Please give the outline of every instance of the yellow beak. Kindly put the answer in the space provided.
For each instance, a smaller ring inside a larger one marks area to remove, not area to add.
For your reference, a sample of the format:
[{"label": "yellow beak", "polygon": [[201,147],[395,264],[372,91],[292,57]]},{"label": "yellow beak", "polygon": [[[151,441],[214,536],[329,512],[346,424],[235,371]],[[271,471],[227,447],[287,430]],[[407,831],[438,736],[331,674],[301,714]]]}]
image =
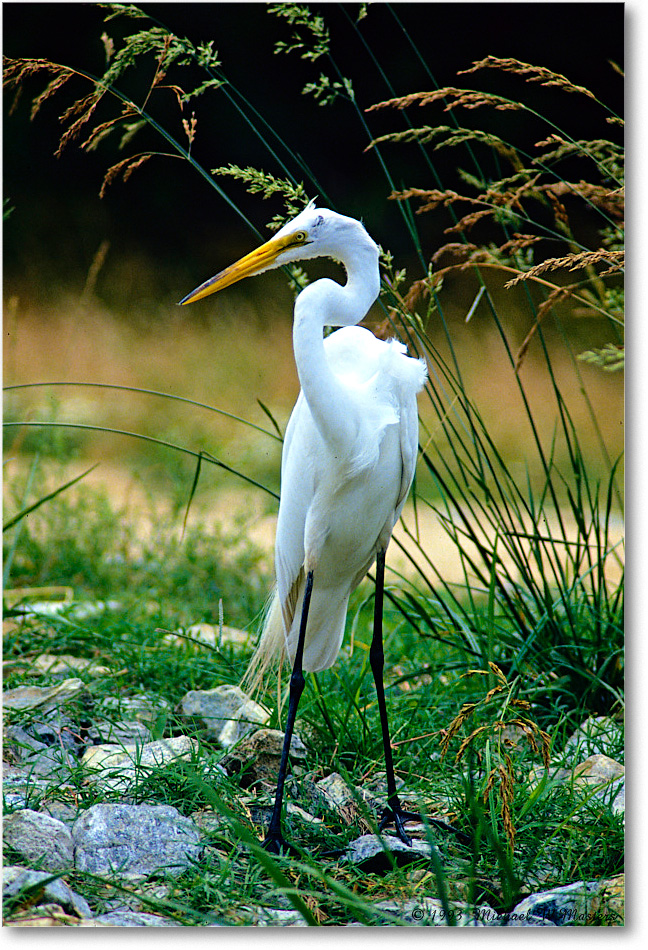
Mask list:
[{"label": "yellow beak", "polygon": [[186,296],[180,301],[181,305],[192,303],[225,288],[246,277],[252,276],[273,266],[281,253],[292,248],[302,246],[306,243],[304,231],[278,237],[274,237],[236,262],[206,281]]}]

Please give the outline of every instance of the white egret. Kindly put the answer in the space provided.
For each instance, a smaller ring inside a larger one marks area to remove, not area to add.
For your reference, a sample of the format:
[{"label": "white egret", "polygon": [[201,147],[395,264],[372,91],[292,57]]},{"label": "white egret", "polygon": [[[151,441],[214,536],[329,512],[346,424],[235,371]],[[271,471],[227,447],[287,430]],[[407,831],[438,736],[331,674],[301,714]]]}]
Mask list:
[{"label": "white egret", "polygon": [[[360,222],[311,204],[268,241],[188,294],[180,303],[189,304],[245,278],[291,262],[320,257],[331,257],[345,266],[346,285],[324,277],[307,286],[297,297],[294,311],[293,348],[301,389],[286,431],[282,457],[280,502],[275,551],[277,587],[254,662],[261,675],[276,654],[288,654],[293,664],[286,729],[273,812],[264,844],[272,852],[288,847],[282,836],[281,810],[289,750],[298,703],[304,687],[304,672],[323,670],[333,665],[342,643],[349,596],[376,561],[376,596],[370,662],[376,686],[387,774],[387,804],[379,826],[393,822],[401,840],[410,843],[403,823],[417,817],[403,810],[396,791],[383,683],[382,607],[386,550],[413,480],[418,444],[417,394],[427,379],[425,362],[406,356],[406,347],[395,339],[385,343],[358,325],[379,294],[379,249]],[[325,339],[323,327],[341,327]]]}]

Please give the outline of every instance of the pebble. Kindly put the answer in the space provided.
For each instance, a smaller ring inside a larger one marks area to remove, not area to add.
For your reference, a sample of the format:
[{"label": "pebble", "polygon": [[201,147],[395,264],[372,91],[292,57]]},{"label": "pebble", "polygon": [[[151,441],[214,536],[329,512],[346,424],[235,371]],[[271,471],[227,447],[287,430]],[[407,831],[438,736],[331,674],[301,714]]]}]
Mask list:
[{"label": "pebble", "polygon": [[606,901],[606,895],[611,892],[613,898],[618,898],[619,879],[613,879],[615,883],[609,881],[599,882],[577,882],[530,895],[516,906],[511,914],[522,918],[532,916],[536,918],[547,919],[558,926],[577,925],[598,925],[617,926],[623,923],[623,902]]},{"label": "pebble", "polygon": [[98,804],[85,811],[73,825],[75,865],[78,870],[100,875],[114,874],[131,879],[144,878],[150,873],[162,871],[175,876],[201,857],[203,848],[200,842],[200,831],[193,821],[183,817],[175,807],[160,805],[124,805]]},{"label": "pebble", "polygon": [[83,672],[91,676],[109,675],[111,671],[108,667],[98,664],[96,660],[68,655],[41,654],[28,660],[23,667],[26,674],[32,676],[39,676],[45,674],[58,677],[67,676],[72,672]]},{"label": "pebble", "polygon": [[84,921],[82,925],[88,927],[174,927],[179,925],[176,921],[151,913],[123,909],[111,911],[100,915],[91,920]]},{"label": "pebble", "polygon": [[52,880],[51,874],[47,872],[32,870],[21,867],[11,866],[3,869],[3,899],[14,897],[26,888],[30,888],[39,883],[44,882],[41,896],[45,903],[55,903],[64,911],[82,918],[92,918],[92,912],[88,903],[82,896],[73,891],[63,879],[59,878]]},{"label": "pebble", "polygon": [[[243,773],[241,780],[244,787],[259,783],[275,787],[284,740],[283,731],[263,728],[243,737],[223,760],[223,764],[231,773]],[[295,732],[290,743],[290,758],[293,763],[306,760],[307,755],[306,746]]]},{"label": "pebble", "polygon": [[593,796],[608,804],[614,814],[623,814],[625,810],[625,792],[624,767],[619,763],[603,754],[594,754],[573,769],[574,787],[583,789],[588,792],[593,790]]},{"label": "pebble", "polygon": [[189,760],[198,751],[198,743],[187,735],[182,735],[138,745],[123,746],[115,744],[108,744],[92,746],[86,750],[81,761],[87,773],[87,780],[105,790],[128,792],[136,782],[147,775],[153,768],[161,768],[177,760]]},{"label": "pebble", "polygon": [[405,865],[421,859],[431,857],[431,848],[428,842],[418,839],[412,839],[411,845],[407,845],[395,836],[385,834],[381,837],[377,835],[362,835],[350,843],[347,847],[345,858],[348,862],[358,866],[366,872],[376,873],[391,870],[394,862],[399,866]]},{"label": "pebble", "polygon": [[[173,710],[161,697],[147,694],[102,699],[92,711],[92,725],[81,734],[80,724],[64,714],[65,705],[88,694],[81,679],[65,679],[50,687],[22,686],[4,693],[5,706],[10,712],[4,747],[11,752],[11,764],[5,763],[5,803],[16,811],[4,815],[4,838],[22,864],[5,867],[3,881],[4,897],[11,899],[43,882],[36,907],[28,900],[11,911],[11,926],[174,927],[177,921],[149,912],[144,902],[114,901],[95,917],[86,899],[71,889],[61,874],[72,870],[117,876],[131,884],[158,872],[174,877],[198,861],[207,868],[216,851],[206,836],[230,824],[216,812],[198,812],[189,819],[170,806],[126,803],[125,796],[139,776],[181,758],[195,758],[200,745],[188,735],[152,741],[152,733]],[[236,686],[228,685],[187,693],[181,703],[182,715],[200,722],[207,735],[229,751],[223,760],[230,772],[243,770],[250,780],[274,785],[284,734],[265,727],[270,714]],[[530,894],[508,914],[497,914],[492,908],[453,901],[449,907],[458,926],[566,926],[585,923],[618,926],[624,921],[624,875],[607,880],[579,882]],[[549,774],[552,781],[567,781],[589,799],[619,815],[624,809],[624,767],[606,753],[619,751],[623,725],[608,717],[592,716],[585,720],[569,739]],[[351,842],[341,859],[369,873],[381,874],[394,866],[423,860],[431,858],[429,842],[415,838],[408,847],[390,833],[380,836],[365,834]],[[385,794],[382,786],[371,793],[350,785],[336,772],[313,784],[312,800],[361,829],[363,804],[372,809]],[[411,926],[442,926],[447,923],[440,900],[423,895],[405,900],[384,900],[373,903],[377,915],[372,925],[388,925],[395,919]],[[90,677],[102,671],[67,655],[42,654],[34,671],[60,678],[75,669]],[[77,790],[79,760],[94,787],[120,795],[120,804],[98,804],[80,812]],[[303,917],[289,907],[250,909],[256,927],[304,927]],[[265,823],[272,800],[253,795],[239,800],[249,819]],[[193,640],[217,646],[218,628],[200,624],[186,631]],[[287,800],[286,814],[317,825],[322,821]],[[308,755],[303,742],[294,736],[290,755],[297,767]],[[246,632],[223,628],[223,641],[238,647],[247,636]],[[533,782],[545,775],[543,767],[530,775]],[[53,872],[59,876],[45,884]]]},{"label": "pebble", "polygon": [[72,867],[74,859],[72,835],[68,827],[58,820],[44,813],[27,808],[4,816],[3,823],[3,843],[12,848],[25,860],[49,871],[56,871]]},{"label": "pebble", "polygon": [[606,754],[614,744],[620,744],[623,733],[623,724],[609,717],[599,716],[593,716],[585,720],[577,730],[570,736],[565,745],[564,753],[572,757],[577,755],[579,759],[598,754]]},{"label": "pebble", "polygon": [[222,747],[229,748],[243,737],[266,723],[270,717],[269,711],[246,695],[240,687],[232,685],[223,685],[209,690],[193,690],[187,693],[179,703],[183,716],[192,719],[197,718],[209,735],[215,738]]},{"label": "pebble", "polygon": [[413,926],[488,926],[484,921],[484,915],[493,910],[487,906],[474,908],[467,904],[453,902],[445,908],[439,899],[424,896],[403,901],[391,900],[379,901],[374,906],[376,910],[381,911],[381,919],[375,923],[385,926],[390,924],[390,916]]},{"label": "pebble", "polygon": [[116,719],[139,723],[151,729],[162,716],[171,712],[171,705],[164,699],[158,695],[138,694],[130,697],[105,697],[97,706],[93,719],[97,717],[106,719],[111,721]]},{"label": "pebble", "polygon": [[214,649],[218,649],[223,645],[248,648],[254,645],[255,636],[252,632],[224,625],[220,628],[216,625],[201,623],[190,626],[186,629],[167,634],[163,637],[163,641],[185,646],[190,649],[206,645]]},{"label": "pebble", "polygon": [[20,711],[35,709],[46,712],[78,698],[86,689],[85,685],[81,679],[67,679],[54,687],[22,686],[3,692],[3,705],[5,710]]}]

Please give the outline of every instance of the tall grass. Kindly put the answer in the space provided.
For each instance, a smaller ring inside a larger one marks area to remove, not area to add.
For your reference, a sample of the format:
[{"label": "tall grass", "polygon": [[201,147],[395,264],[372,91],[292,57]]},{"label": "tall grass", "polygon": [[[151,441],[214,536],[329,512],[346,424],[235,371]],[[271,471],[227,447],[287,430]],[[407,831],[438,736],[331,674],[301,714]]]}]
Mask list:
[{"label": "tall grass", "polygon": [[[421,448],[418,480],[400,544],[412,568],[410,579],[395,579],[388,592],[395,625],[404,618],[409,633],[394,638],[403,648],[408,636],[417,636],[417,666],[402,674],[406,683],[442,667],[452,679],[478,667],[483,672],[485,692],[501,689],[529,735],[548,753],[550,741],[590,713],[613,713],[622,708],[623,634],[622,550],[617,539],[623,504],[619,460],[610,456],[596,407],[588,397],[583,362],[593,363],[603,373],[622,367],[623,152],[614,132],[621,120],[566,77],[516,60],[488,58],[463,72],[492,71],[503,93],[469,87],[438,87],[425,62],[429,90],[396,97],[385,65],[373,60],[384,85],[375,103],[359,104],[350,78],[338,68],[325,16],[292,4],[269,7],[268,14],[286,21],[288,37],[277,52],[316,63],[320,74],[303,89],[319,105],[350,104],[399,212],[421,274],[413,278],[383,248],[382,335],[397,334],[429,362],[429,383],[421,403]],[[267,225],[274,229],[315,195],[332,208],[336,203],[299,156],[299,141],[283,141],[258,110],[231,85],[211,43],[193,45],[134,7],[109,6],[106,19],[134,18],[134,26],[118,43],[104,35],[108,65],[100,77],[63,64],[29,58],[6,62],[5,83],[19,89],[35,75],[48,82],[31,106],[33,116],[50,97],[83,84],[63,113],[59,151],[75,142],[86,152],[113,141],[124,154],[107,169],[102,191],[163,156],[184,160],[258,234],[234,196],[240,181],[250,193],[284,204]],[[520,794],[511,787],[521,780],[497,734],[508,720],[506,711],[487,709],[495,728],[488,739],[446,698],[442,704],[455,731],[446,732],[446,752],[455,737],[467,762],[463,805],[483,846],[500,867],[502,903],[510,904],[519,892],[519,867],[514,871],[514,822],[525,813]],[[528,439],[521,464],[508,458],[484,419],[478,392],[470,391],[446,311],[459,278],[475,289],[464,319],[488,321],[496,330],[509,372],[491,384],[515,394],[526,417]],[[196,161],[192,148],[201,128],[191,110],[201,97],[226,98],[266,148],[268,166],[261,170],[228,163],[211,173]],[[346,713],[335,710],[316,682],[313,702],[333,735],[342,723],[348,741],[368,742],[361,702],[362,684],[348,681]],[[420,522],[427,509],[435,514],[459,555],[464,581],[450,584],[424,543]],[[555,365],[567,355],[595,434],[594,449],[582,441]],[[525,387],[525,362],[531,347],[542,356],[551,400],[542,405],[542,421]],[[582,97],[600,109],[601,136],[584,142],[569,132],[570,109]],[[416,149],[427,179],[397,188],[389,166],[394,149]],[[524,101],[530,82],[565,96],[561,127]],[[583,315],[601,320],[609,342],[574,352],[569,325]],[[447,242],[437,249],[426,246],[419,229],[420,214],[448,214]],[[444,185],[435,162],[438,149],[457,149],[458,179]],[[170,85],[176,92],[177,113],[160,120],[155,97]],[[523,339],[508,315],[507,294],[526,309],[528,331]],[[398,131],[376,135],[370,125],[389,107]],[[163,149],[136,150],[137,137],[147,128],[158,135]],[[349,20],[347,40],[373,58],[362,37],[361,23]],[[137,102],[127,91],[131,74],[152,76]],[[520,113],[534,132],[516,144]],[[296,289],[309,277],[296,266],[287,275]],[[510,784],[489,779],[500,765]],[[350,890],[338,886],[340,900],[353,903]],[[268,438],[278,436],[271,410]],[[426,125],[417,124],[420,109],[427,109]],[[359,603],[353,625],[362,622],[363,606]],[[552,435],[547,439],[546,417],[552,418]],[[478,767],[485,754],[491,769]],[[472,709],[482,701],[477,687]],[[394,29],[402,29],[394,10]]]}]

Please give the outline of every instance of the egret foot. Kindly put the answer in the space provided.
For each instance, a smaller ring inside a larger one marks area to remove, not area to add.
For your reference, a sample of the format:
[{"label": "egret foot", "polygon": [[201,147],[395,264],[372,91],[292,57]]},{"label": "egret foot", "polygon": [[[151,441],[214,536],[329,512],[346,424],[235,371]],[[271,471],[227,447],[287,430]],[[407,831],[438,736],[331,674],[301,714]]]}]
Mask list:
[{"label": "egret foot", "polygon": [[299,852],[290,844],[286,841],[280,833],[268,833],[266,837],[261,844],[262,848],[272,854],[281,855],[289,855],[295,857],[300,857]]},{"label": "egret foot", "polygon": [[404,827],[406,822],[411,821],[422,822],[420,814],[404,810],[398,801],[393,806],[389,805],[384,808],[377,830],[382,831],[385,826],[393,823],[398,837],[406,846],[411,846],[412,842]]}]

